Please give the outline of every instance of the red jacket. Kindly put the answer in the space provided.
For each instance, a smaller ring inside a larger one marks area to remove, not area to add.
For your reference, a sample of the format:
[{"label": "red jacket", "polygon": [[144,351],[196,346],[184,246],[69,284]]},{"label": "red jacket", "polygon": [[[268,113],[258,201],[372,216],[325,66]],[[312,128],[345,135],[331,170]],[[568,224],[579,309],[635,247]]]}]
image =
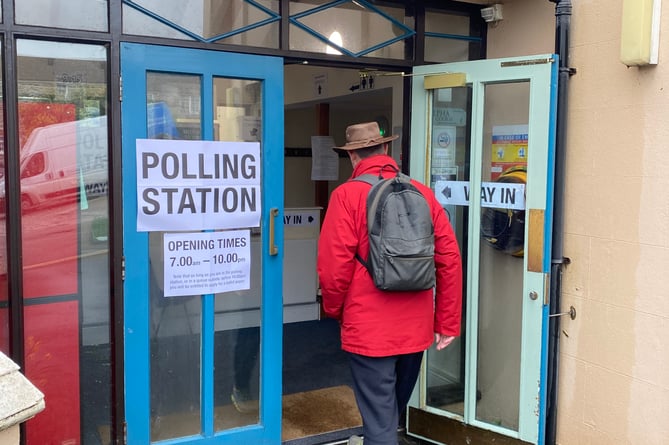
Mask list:
[{"label": "red jacket", "polygon": [[[434,332],[454,337],[460,334],[462,289],[462,268],[460,254],[456,239],[445,212],[430,189],[417,181],[411,181],[426,198],[432,210],[435,237],[436,291],[396,292],[383,291],[376,288],[367,270],[354,258],[357,251],[366,260],[369,247],[367,232],[366,199],[370,185],[360,181],[348,181],[335,189],[331,196],[319,239],[317,265],[325,314],[340,321],[342,348],[347,351],[367,356],[379,357],[417,352],[427,349],[434,340]],[[384,164],[397,165],[391,157],[386,155],[375,155],[361,160],[354,169],[352,178],[366,173],[377,174]],[[382,176],[389,177],[395,174],[387,168]]]}]

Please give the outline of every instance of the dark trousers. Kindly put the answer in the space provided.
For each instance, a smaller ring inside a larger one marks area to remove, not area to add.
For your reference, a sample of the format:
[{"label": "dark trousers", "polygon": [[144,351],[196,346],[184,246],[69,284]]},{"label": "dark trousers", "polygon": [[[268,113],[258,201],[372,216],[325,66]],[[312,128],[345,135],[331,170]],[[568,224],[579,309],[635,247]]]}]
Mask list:
[{"label": "dark trousers", "polygon": [[423,351],[417,353],[384,357],[371,357],[350,353],[350,365],[353,378],[356,401],[363,421],[364,445],[397,445],[398,441],[397,434],[398,422],[405,409],[417,380],[423,354]]}]

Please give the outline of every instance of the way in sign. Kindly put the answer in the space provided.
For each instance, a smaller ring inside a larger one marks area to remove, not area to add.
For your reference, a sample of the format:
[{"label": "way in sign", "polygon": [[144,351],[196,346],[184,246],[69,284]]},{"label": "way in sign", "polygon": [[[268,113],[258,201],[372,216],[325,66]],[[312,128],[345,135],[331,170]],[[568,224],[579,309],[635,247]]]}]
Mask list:
[{"label": "way in sign", "polygon": [[[503,208],[507,209],[520,210],[525,209],[525,184],[517,183],[485,182],[481,184],[481,191],[480,195],[482,207]],[[468,181],[437,181],[435,184],[435,190],[437,198],[442,205],[459,205],[468,206],[470,198],[470,185]]]}]

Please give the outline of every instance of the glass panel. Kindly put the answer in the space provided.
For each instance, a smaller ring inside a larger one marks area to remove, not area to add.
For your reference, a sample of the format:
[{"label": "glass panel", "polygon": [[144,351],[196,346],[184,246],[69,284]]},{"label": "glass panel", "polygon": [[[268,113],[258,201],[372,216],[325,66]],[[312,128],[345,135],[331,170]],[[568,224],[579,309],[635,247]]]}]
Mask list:
[{"label": "glass panel", "polygon": [[[274,18],[278,17],[279,0],[255,0],[257,6],[244,0],[235,0],[224,2],[208,0],[188,0],[177,2],[166,2],[162,0],[136,0],[134,3],[156,14],[166,20],[204,39],[208,39]],[[188,38],[185,34],[175,30],[169,31],[166,26],[131,7],[124,5],[124,33],[155,36],[154,30],[159,31],[163,37]],[[278,20],[270,24],[254,29],[226,39],[223,43],[274,48],[278,48],[279,38],[279,27]],[[172,35],[162,35],[166,33]]]},{"label": "glass panel", "polygon": [[[201,295],[170,297],[165,297],[163,290],[164,275],[163,260],[163,232],[149,232],[149,260],[151,384],[151,441],[163,440],[201,433],[200,400],[201,303]],[[156,73],[147,73],[147,138],[155,139],[201,140],[201,80],[199,76]]]},{"label": "glass panel", "polygon": [[[471,150],[469,137],[470,127],[471,88],[467,87],[434,90],[432,94],[432,120],[429,127],[431,136],[430,180],[433,190],[437,181],[469,181],[470,157]],[[462,315],[462,333],[447,349],[437,352],[434,346],[427,351],[427,405],[464,416],[465,350],[465,342],[467,335],[466,315],[467,308],[465,300]],[[445,205],[445,209],[455,233],[461,250],[463,264],[467,264],[468,248],[467,235],[470,215],[468,205]]]},{"label": "glass panel", "polygon": [[[10,343],[9,334],[9,317],[8,294],[7,256],[6,235],[6,216],[7,212],[5,196],[6,190],[5,191],[6,184],[4,179],[5,169],[5,143],[4,120],[4,96],[0,108],[0,350],[8,356]],[[0,72],[0,87],[2,84],[2,75]],[[1,87],[0,91],[5,91]]]},{"label": "glass panel", "polygon": [[425,32],[466,36],[469,36],[470,32],[470,15],[459,15],[454,13],[450,13],[442,11],[427,9],[425,17]]},{"label": "glass panel", "polygon": [[[251,286],[250,290],[219,293],[215,298],[216,325],[215,344],[215,369],[214,373],[216,414],[215,419],[215,430],[223,430],[259,422],[260,377],[259,364],[262,278],[261,280],[261,230],[254,227],[251,231]],[[260,141],[261,129],[261,82],[223,78],[214,78],[213,96],[215,141],[252,142]]]},{"label": "glass panel", "polygon": [[195,40],[183,33],[150,17],[135,9],[124,4],[123,7],[123,31],[125,34],[140,35],[147,35],[157,37],[187,40]]},{"label": "glass panel", "polygon": [[22,245],[26,375],[40,388],[49,402],[44,412],[27,423],[27,443],[93,443],[98,434],[108,433],[110,424],[111,380],[108,193],[107,51],[103,46],[24,40],[17,40],[19,134],[20,144],[20,194],[22,209]]},{"label": "glass panel", "polygon": [[438,37],[425,37],[425,61],[442,63],[451,62],[465,61],[474,59],[479,57],[472,57],[472,54],[479,54],[481,44],[477,42]]},{"label": "glass panel", "polygon": [[[361,4],[354,2],[346,2],[341,5],[301,17],[298,21],[323,37],[330,40],[353,53],[357,53],[404,35],[408,32],[394,23],[389,17],[400,23],[404,23],[405,12],[403,7],[375,6],[388,16],[387,18],[374,10],[365,8]],[[295,33],[296,26],[291,26],[290,49],[322,53],[327,52],[328,46],[304,30]],[[290,6],[290,12],[291,16],[310,10],[328,3],[328,0],[319,0],[306,3],[291,1]],[[388,49],[384,51],[376,52],[375,57],[381,57],[405,59],[403,42],[400,49]]]},{"label": "glass panel", "polygon": [[406,54],[407,48],[406,41],[402,40],[393,44],[380,48],[377,50],[367,53],[364,57],[372,57],[392,59],[402,60],[412,57]]},{"label": "glass panel", "polygon": [[108,31],[108,0],[15,0],[15,9],[16,23],[29,25],[100,31]]},{"label": "glass panel", "polygon": [[[487,85],[485,91],[485,105],[483,147],[481,210],[481,236],[479,288],[477,389],[480,393],[476,409],[476,418],[485,422],[517,431],[519,422],[519,397],[521,350],[521,323],[523,295],[523,258],[525,223],[525,208],[520,199],[516,202],[506,190],[511,190],[506,184],[511,183],[520,184],[523,190],[518,193],[524,195],[525,171],[527,163],[527,126],[529,118],[529,82],[522,83]],[[509,204],[508,208],[500,208],[503,204]]]},{"label": "glass panel", "polygon": [[216,43],[232,45],[240,45],[267,48],[279,48],[279,22],[278,21],[256,28],[222,39],[216,41]]},{"label": "glass panel", "polygon": [[[464,61],[478,58],[481,43],[464,39],[458,39],[457,36],[466,37],[472,37],[470,26],[471,17],[466,14],[460,14],[452,12],[437,11],[428,9],[426,12],[425,21],[426,32],[443,35],[443,37],[435,36],[426,36],[425,41],[425,61],[445,63],[446,62]],[[473,58],[471,54],[477,54]]]}]

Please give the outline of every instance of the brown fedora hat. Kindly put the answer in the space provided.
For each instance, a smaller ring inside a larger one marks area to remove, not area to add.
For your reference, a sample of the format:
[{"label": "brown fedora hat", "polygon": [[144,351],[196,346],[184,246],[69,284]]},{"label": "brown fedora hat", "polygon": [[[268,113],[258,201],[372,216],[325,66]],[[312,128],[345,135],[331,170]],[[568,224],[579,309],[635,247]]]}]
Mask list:
[{"label": "brown fedora hat", "polygon": [[348,151],[362,148],[375,146],[387,142],[397,139],[400,136],[394,135],[383,137],[381,134],[379,126],[377,122],[367,122],[348,126],[346,130],[346,145],[334,148]]}]

